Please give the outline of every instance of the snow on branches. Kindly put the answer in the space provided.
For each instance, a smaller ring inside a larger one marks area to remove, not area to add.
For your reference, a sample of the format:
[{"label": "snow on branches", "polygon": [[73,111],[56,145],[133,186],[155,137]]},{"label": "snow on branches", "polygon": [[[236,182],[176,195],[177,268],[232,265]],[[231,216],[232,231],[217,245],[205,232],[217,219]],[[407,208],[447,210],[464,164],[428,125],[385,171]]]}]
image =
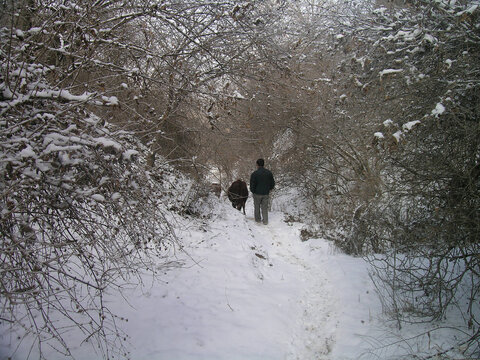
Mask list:
[{"label": "snow on branches", "polygon": [[[399,103],[417,93],[417,98],[421,104],[414,105],[414,99],[408,106],[412,108],[408,115],[414,118],[399,117],[404,111],[397,111],[396,106],[389,107],[398,114],[390,114],[385,116],[397,117],[396,121],[404,131],[406,125],[410,131],[409,124],[422,122],[428,119],[435,119],[448,115],[450,110],[463,106],[459,100],[472,90],[478,82],[476,78],[478,73],[478,59],[474,55],[480,41],[478,30],[478,5],[436,1],[421,1],[414,7],[403,7],[379,8],[375,10],[371,22],[376,26],[364,28],[366,41],[373,44],[373,50],[362,56],[358,54],[355,58],[361,58],[363,63],[368,62],[376,65],[378,77],[385,89],[387,99],[398,99]],[[364,74],[355,77],[360,84],[369,83]],[[373,69],[366,69],[362,66],[365,74]],[[418,113],[420,108],[425,109],[423,113]],[[419,95],[429,89],[425,95]],[[401,104],[404,110],[406,104]],[[397,140],[402,139],[397,135]]]},{"label": "snow on branches", "polygon": [[[153,175],[145,170],[145,148],[131,133],[120,129],[107,120],[105,114],[122,105],[117,92],[132,74],[126,65],[122,67],[102,60],[107,53],[92,42],[85,41],[87,35],[95,37],[94,24],[86,25],[83,11],[100,11],[103,7],[87,8],[72,4],[57,8],[39,6],[34,16],[26,6],[3,21],[15,20],[9,27],[0,28],[0,246],[1,296],[0,317],[24,329],[35,338],[40,352],[44,341],[70,356],[67,334],[70,329],[77,329],[88,339],[96,340],[105,358],[117,347],[109,335],[120,336],[115,315],[111,313],[102,300],[105,291],[120,290],[128,283],[138,281],[138,274],[146,270],[156,273],[155,258],[163,255],[176,238],[167,218],[171,208],[181,209],[183,205],[177,196],[188,184],[167,165],[157,165],[163,175]],[[109,81],[99,80],[100,75]]]}]

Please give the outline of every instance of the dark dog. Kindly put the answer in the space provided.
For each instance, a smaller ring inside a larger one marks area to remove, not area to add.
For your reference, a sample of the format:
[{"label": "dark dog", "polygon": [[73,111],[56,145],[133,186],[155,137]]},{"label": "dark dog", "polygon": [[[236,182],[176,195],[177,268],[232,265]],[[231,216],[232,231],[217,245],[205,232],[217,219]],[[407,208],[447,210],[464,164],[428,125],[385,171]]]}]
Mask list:
[{"label": "dark dog", "polygon": [[248,190],[246,182],[241,180],[237,180],[231,184],[227,191],[228,198],[232,202],[232,206],[240,211],[243,207],[243,212],[245,215],[245,205],[248,198]]}]

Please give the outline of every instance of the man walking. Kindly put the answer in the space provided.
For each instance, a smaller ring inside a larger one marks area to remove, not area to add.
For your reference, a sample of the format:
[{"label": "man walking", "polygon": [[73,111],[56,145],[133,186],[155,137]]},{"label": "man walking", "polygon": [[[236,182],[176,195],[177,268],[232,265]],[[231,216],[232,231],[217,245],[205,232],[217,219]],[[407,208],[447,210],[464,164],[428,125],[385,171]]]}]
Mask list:
[{"label": "man walking", "polygon": [[252,173],[250,179],[250,189],[253,195],[254,203],[254,214],[256,222],[261,222],[263,219],[263,224],[268,225],[268,217],[269,195],[270,191],[274,188],[275,184],[274,178],[272,172],[264,168],[264,159],[258,159],[256,162],[257,170]]}]

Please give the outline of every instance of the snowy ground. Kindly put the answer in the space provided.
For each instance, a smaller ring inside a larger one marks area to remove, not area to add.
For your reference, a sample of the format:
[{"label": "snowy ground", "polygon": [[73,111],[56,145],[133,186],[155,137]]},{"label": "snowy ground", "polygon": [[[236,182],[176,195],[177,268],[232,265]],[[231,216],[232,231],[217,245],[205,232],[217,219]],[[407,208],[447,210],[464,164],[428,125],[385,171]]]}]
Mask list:
[{"label": "snowy ground", "polygon": [[178,254],[178,260],[184,267],[166,272],[165,284],[155,285],[132,305],[138,310],[128,309],[128,332],[135,347],[131,352],[131,359],[231,359],[259,359],[356,359],[370,347],[363,338],[372,319],[372,313],[379,308],[362,260],[340,255],[324,240],[299,241],[300,223],[286,224],[282,213],[272,211],[268,226],[254,223],[251,199],[247,205],[247,217],[225,203],[216,209],[213,218],[206,223],[203,230],[193,226],[182,234],[182,240],[191,258],[185,254]]},{"label": "snowy ground", "polygon": [[[254,223],[251,198],[247,204],[247,217],[234,209],[223,199],[214,207],[212,217],[201,224],[194,222],[184,224],[184,229],[179,235],[187,252],[177,251],[174,261],[175,266],[164,271],[162,281],[125,293],[127,301],[118,296],[112,296],[109,305],[114,312],[129,321],[120,321],[119,325],[128,333],[128,358],[135,360],[213,360],[217,359],[234,360],[314,360],[385,359],[399,351],[399,347],[382,347],[399,340],[393,330],[380,321],[381,305],[368,275],[367,266],[363,259],[349,257],[337,251],[325,240],[317,239],[301,242],[299,235],[302,224],[284,222],[284,214],[275,211],[270,214],[270,223],[266,226]],[[73,349],[77,359],[97,359],[90,348],[84,345]],[[10,354],[16,343],[4,331],[0,344]],[[24,342],[12,359],[26,359],[29,348]],[[52,352],[45,357],[50,360],[63,358]],[[33,351],[31,359],[39,358]]]}]

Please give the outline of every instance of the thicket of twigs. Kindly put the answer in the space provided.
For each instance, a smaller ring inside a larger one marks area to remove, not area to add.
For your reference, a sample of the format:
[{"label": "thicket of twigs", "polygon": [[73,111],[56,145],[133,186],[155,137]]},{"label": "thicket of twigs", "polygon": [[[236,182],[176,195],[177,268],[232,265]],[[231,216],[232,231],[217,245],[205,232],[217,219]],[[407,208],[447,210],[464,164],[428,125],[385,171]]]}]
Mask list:
[{"label": "thicket of twigs", "polygon": [[[85,339],[97,338],[107,354],[115,345],[117,322],[102,302],[103,291],[139,280],[138,272],[149,268],[176,237],[169,219],[172,214],[188,212],[189,189],[197,187],[214,169],[222,188],[238,177],[247,177],[257,157],[265,157],[281,187],[298,187],[309,204],[312,231],[332,240],[347,253],[356,255],[383,254],[371,258],[388,307],[400,322],[441,319],[456,307],[465,319],[459,344],[467,356],[478,353],[479,231],[480,188],[479,135],[479,10],[474,3],[429,1],[393,2],[259,1],[77,1],[71,2],[26,0],[1,2],[0,147],[2,321],[18,323],[38,336],[40,344],[56,339],[62,352],[68,353],[68,346],[50,312],[59,313],[85,332]],[[192,187],[170,165],[187,173],[197,184]]]}]

